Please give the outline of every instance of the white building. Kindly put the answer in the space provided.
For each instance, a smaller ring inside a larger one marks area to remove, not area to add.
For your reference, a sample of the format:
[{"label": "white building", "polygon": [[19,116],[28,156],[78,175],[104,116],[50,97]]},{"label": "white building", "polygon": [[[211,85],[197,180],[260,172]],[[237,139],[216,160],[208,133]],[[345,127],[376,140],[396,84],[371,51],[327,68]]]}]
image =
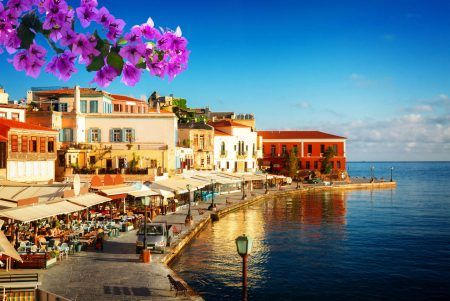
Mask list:
[{"label": "white building", "polygon": [[258,168],[258,160],[261,156],[261,150],[259,146],[257,134],[250,126],[243,125],[232,120],[222,120],[215,122],[210,122],[209,124],[214,127],[214,162],[215,170],[234,172],[255,172]]}]

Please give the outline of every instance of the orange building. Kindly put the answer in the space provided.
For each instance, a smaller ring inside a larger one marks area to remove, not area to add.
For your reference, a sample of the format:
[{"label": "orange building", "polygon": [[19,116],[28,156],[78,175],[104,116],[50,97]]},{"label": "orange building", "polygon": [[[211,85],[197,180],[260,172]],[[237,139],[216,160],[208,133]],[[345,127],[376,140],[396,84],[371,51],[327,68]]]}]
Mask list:
[{"label": "orange building", "polygon": [[263,149],[263,153],[262,168],[266,169],[270,168],[274,171],[279,171],[283,170],[288,162],[288,155],[292,152],[296,154],[299,160],[299,168],[310,170],[321,170],[321,163],[325,150],[332,146],[336,155],[330,161],[334,170],[346,170],[346,138],[339,136],[318,131],[258,131],[258,135],[262,137]]}]

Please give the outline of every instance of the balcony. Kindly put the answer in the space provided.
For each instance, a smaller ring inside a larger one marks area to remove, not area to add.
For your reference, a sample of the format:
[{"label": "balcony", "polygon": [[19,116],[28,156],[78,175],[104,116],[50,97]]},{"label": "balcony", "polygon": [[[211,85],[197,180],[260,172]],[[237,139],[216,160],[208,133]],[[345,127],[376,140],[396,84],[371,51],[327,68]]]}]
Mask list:
[{"label": "balcony", "polygon": [[10,152],[8,156],[8,159],[12,160],[29,161],[52,160],[56,160],[56,153],[51,153],[45,152],[47,153],[33,152],[24,153],[20,152]]}]

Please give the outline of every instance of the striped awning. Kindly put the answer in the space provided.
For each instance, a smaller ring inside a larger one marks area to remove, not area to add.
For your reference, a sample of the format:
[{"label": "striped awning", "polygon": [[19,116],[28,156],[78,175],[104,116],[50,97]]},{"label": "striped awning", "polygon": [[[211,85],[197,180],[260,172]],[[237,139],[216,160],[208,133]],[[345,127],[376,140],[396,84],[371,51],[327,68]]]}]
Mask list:
[{"label": "striped awning", "polygon": [[111,201],[111,199],[110,198],[93,193],[90,193],[86,194],[68,198],[64,199],[66,200],[77,205],[83,206],[86,207],[90,207]]}]

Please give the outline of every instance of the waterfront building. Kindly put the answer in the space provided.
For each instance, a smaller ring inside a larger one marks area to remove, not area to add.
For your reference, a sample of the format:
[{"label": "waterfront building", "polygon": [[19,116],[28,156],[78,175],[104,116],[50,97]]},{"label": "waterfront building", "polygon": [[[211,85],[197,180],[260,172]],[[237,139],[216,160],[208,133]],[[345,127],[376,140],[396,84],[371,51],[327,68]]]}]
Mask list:
[{"label": "waterfront building", "polygon": [[58,178],[70,175],[74,170],[79,173],[100,173],[121,172],[145,174],[151,177],[175,173],[175,149],[177,125],[176,116],[169,111],[150,109],[145,101],[122,95],[108,93],[104,91],[76,86],[75,88],[47,89],[32,90],[28,95],[28,102],[35,108],[27,113],[27,119],[41,125],[49,126],[59,131],[59,141],[58,162],[56,170]]},{"label": "waterfront building", "polygon": [[9,99],[9,95],[1,85],[0,87],[0,104],[8,104]]},{"label": "waterfront building", "polygon": [[346,170],[346,138],[344,137],[318,131],[258,131],[258,134],[262,137],[263,151],[262,168],[267,169],[271,169],[274,171],[281,171],[287,167],[289,154],[294,152],[299,160],[299,168],[309,170],[321,170],[323,155],[326,149],[332,147],[336,155],[331,159],[331,165],[334,170]]},{"label": "waterfront building", "polygon": [[182,173],[193,168],[194,164],[194,153],[193,149],[185,147],[178,147],[180,146],[176,147],[176,165],[177,173]]},{"label": "waterfront building", "polygon": [[214,122],[210,121],[208,124],[214,127],[214,169],[216,170],[232,172],[255,172],[258,168],[258,158],[262,156],[261,145],[258,141],[257,133],[253,129],[251,126],[244,125],[231,120],[222,120]]},{"label": "waterfront building", "polygon": [[4,118],[0,120],[0,179],[22,182],[47,182],[55,179],[56,144],[58,132],[49,128],[36,125],[29,122],[25,123],[20,121],[7,119]]},{"label": "waterfront building", "polygon": [[178,123],[178,145],[182,147],[192,148],[194,159],[192,168],[199,170],[210,170],[214,169],[214,128],[204,122],[191,122],[187,123]]}]

